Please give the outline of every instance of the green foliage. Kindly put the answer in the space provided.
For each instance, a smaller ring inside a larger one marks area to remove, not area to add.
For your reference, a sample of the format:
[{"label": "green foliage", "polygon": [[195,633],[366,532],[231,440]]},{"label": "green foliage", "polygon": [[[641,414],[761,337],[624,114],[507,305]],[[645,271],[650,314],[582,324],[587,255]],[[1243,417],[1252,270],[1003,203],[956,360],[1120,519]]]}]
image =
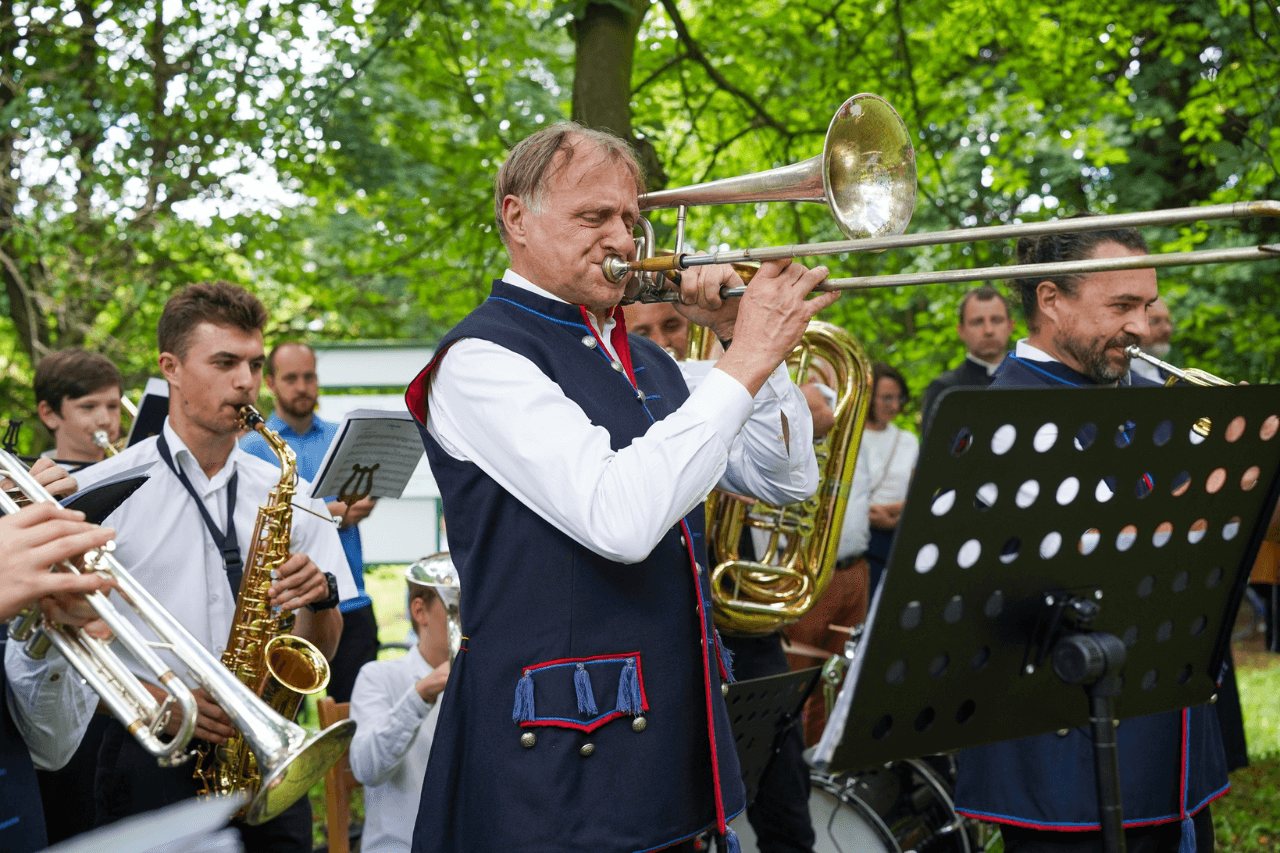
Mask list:
[{"label": "green foliage", "polygon": [[[10,0],[0,6],[4,84],[0,93],[0,211],[0,247],[7,290],[0,297],[14,333],[0,338],[0,392],[11,414],[26,410],[31,354],[85,342],[121,361],[135,388],[154,363],[151,333],[163,299],[186,282],[222,276],[256,289],[272,309],[273,334],[433,340],[480,300],[507,260],[493,227],[491,178],[513,142],[569,113],[575,45],[568,24],[588,7],[541,0],[364,0],[360,3],[239,0],[159,12],[159,0],[122,0],[84,20],[57,4]],[[916,142],[919,186],[913,232],[1036,220],[1082,210],[1118,212],[1280,196],[1277,132],[1280,14],[1261,0],[1144,0],[1128,5],[1008,0],[842,0],[833,4],[659,0],[642,19],[635,60],[631,104],[634,128],[657,151],[671,186],[780,166],[818,154],[833,108],[856,91],[875,91],[897,106]],[[1279,263],[1185,268],[1161,274],[1178,329],[1174,360],[1258,383],[1280,377]],[[862,337],[872,355],[902,367],[916,390],[962,355],[953,320],[964,286],[930,286],[849,293],[827,313]],[[694,209],[688,239],[697,248],[760,246],[839,237],[821,204],[778,204]],[[837,276],[999,265],[1011,259],[1010,245],[980,243],[824,259]],[[1280,241],[1275,220],[1146,231],[1155,251]],[[654,216],[660,237],[670,240],[674,216]]]}]

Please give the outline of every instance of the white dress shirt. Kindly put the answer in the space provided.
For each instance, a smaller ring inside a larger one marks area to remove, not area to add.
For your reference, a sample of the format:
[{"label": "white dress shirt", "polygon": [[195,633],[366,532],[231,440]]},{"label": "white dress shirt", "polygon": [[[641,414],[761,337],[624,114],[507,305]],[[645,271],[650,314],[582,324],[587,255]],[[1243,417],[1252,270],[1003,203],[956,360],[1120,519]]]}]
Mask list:
[{"label": "white dress shirt", "polygon": [[56,649],[51,649],[42,661],[35,661],[26,655],[22,643],[10,640],[4,643],[4,664],[9,678],[5,701],[37,768],[44,770],[56,770],[64,766],[76,751],[98,703],[97,695]]},{"label": "white dress shirt", "polygon": [[[151,463],[148,480],[102,523],[117,530],[115,557],[203,646],[219,657],[226,647],[236,603],[220,553],[189,493],[161,458],[154,437],[77,473],[77,481],[82,489],[130,468]],[[166,420],[163,431],[175,464],[180,465],[221,531],[226,529],[227,481],[238,471],[237,497],[234,514],[236,536],[242,558],[247,562],[258,509],[280,480],[280,469],[233,446],[225,465],[211,478],[206,477],[197,461]],[[336,576],[341,600],[358,595],[336,529],[323,501],[300,496],[307,490],[300,479],[294,501],[291,552],[306,554],[320,569]],[[114,591],[110,600],[147,638],[154,635]],[[116,643],[112,646],[143,680],[154,682],[155,678]],[[156,650],[178,673],[185,674],[185,667],[168,650]]]},{"label": "white dress shirt", "polygon": [[882,505],[895,503],[905,499],[917,458],[919,441],[917,436],[890,423],[884,431],[865,429],[862,436],[858,459],[858,467],[867,469],[870,480],[869,505]]},{"label": "white dress shirt", "polygon": [[[780,505],[805,499],[816,489],[819,475],[812,447],[812,421],[804,397],[780,365],[753,399],[739,382],[707,362],[680,363],[691,393],[685,403],[622,450],[612,451],[608,430],[591,423],[584,411],[528,359],[489,341],[469,338],[456,342],[441,361],[429,391],[427,429],[448,455],[472,462],[533,511],[573,539],[608,559],[631,564],[645,559],[668,529],[698,505],[715,486]],[[558,299],[508,270],[503,280],[552,300]],[[610,356],[617,359],[609,344],[612,318],[598,332]],[[788,421],[790,442],[784,442],[783,415]]]},{"label": "white dress shirt", "polygon": [[397,660],[369,662],[360,669],[351,696],[350,717],[356,724],[356,732],[350,746],[349,758],[353,776],[364,785],[365,820],[361,848],[366,853],[409,853],[424,777],[438,716],[439,702],[425,703],[415,688],[417,681],[434,671],[415,646]]}]

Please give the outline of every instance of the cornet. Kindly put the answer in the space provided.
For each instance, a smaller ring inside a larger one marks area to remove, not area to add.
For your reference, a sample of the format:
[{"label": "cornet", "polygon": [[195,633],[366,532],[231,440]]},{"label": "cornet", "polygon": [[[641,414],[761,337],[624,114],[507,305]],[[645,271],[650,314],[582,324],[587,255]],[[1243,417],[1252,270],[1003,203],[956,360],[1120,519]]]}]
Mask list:
[{"label": "cornet", "polygon": [[1179,368],[1143,351],[1139,347],[1132,345],[1125,348],[1125,354],[1132,358],[1139,358],[1163,370],[1170,375],[1164,385],[1169,386],[1179,381],[1192,385],[1210,387],[1234,386],[1234,384],[1206,371],[1195,368]]},{"label": "cornet", "polygon": [[[197,720],[197,706],[189,688],[153,651],[153,645],[171,650],[194,681],[206,690],[240,732],[263,770],[264,783],[255,802],[262,801],[258,811],[270,807],[272,813],[255,816],[252,810],[247,822],[257,823],[294,803],[331,765],[311,752],[316,743],[342,741],[332,756],[336,760],[354,732],[354,723],[346,721],[314,736],[273,710],[204,647],[104,548],[85,554],[85,571],[98,571],[116,582],[118,593],[158,638],[148,643],[100,592],[85,597],[129,651],[170,694],[164,703],[159,703],[106,644],[47,622],[40,624],[39,610],[28,611],[11,623],[10,636],[28,644],[29,652],[38,657],[48,648],[42,635],[57,647],[137,739],[167,767],[183,763]],[[0,476],[8,476],[32,502],[55,500],[13,455],[0,450]],[[158,739],[174,706],[180,707],[183,717],[177,735],[167,744]],[[6,494],[0,496],[0,508],[7,513],[17,511],[16,502]],[[70,564],[63,564],[60,570],[80,571]]]},{"label": "cornet", "polygon": [[[25,644],[29,656],[42,659],[51,644],[58,649],[141,745],[165,767],[178,766],[187,760],[186,748],[195,731],[198,711],[194,696],[184,682],[159,657],[130,621],[126,620],[102,593],[87,594],[86,600],[140,664],[150,671],[169,696],[159,703],[136,676],[109,647],[109,643],[76,630],[41,619],[39,607],[31,607],[10,624],[10,637]],[[122,567],[112,554],[114,543],[84,554],[82,570],[67,561],[55,569],[74,573],[97,572],[114,579],[121,595],[159,636],[163,634],[158,626],[166,621],[174,623],[191,644],[197,644]],[[0,473],[16,483],[16,490],[30,502],[56,501],[16,457],[0,449]],[[176,735],[167,742],[159,738],[175,709],[182,717]],[[7,514],[19,511],[20,503],[8,491],[0,493],[0,508]],[[183,635],[169,640],[179,655]]]}]

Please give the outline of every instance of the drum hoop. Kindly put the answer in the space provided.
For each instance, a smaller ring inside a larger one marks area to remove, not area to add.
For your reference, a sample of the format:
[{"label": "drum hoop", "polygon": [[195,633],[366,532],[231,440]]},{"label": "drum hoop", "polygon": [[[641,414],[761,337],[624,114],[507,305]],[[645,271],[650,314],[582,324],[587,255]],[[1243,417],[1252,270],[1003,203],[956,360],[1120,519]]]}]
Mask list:
[{"label": "drum hoop", "polygon": [[838,774],[849,776],[849,780],[842,784],[836,781],[839,777],[814,770],[810,774],[810,787],[816,786],[835,797],[838,802],[852,808],[867,820],[886,846],[888,853],[903,853],[892,832],[876,811],[854,793],[851,789],[852,776],[848,774]]},{"label": "drum hoop", "polygon": [[953,817],[956,828],[954,832],[960,839],[964,853],[973,853],[968,834],[965,830],[964,820],[955,810],[954,801],[945,782],[937,771],[933,767],[918,759],[908,759],[904,762],[917,771],[942,802]]}]

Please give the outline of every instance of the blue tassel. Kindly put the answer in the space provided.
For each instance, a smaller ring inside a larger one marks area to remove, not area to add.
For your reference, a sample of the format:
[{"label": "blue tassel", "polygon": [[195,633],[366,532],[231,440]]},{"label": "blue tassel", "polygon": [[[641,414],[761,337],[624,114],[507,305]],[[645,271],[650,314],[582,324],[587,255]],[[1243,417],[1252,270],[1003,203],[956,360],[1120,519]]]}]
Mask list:
[{"label": "blue tassel", "polygon": [[515,723],[533,721],[535,717],[533,682],[530,670],[525,670],[523,677],[517,682],[512,718]]},{"label": "blue tassel", "polygon": [[1182,820],[1181,825],[1181,836],[1178,853],[1195,853],[1196,849],[1196,834],[1193,819],[1189,816]]},{"label": "blue tassel", "polygon": [[643,709],[643,703],[638,680],[638,672],[635,659],[631,658],[627,660],[621,672],[618,686],[617,711],[633,715],[639,714]]},{"label": "blue tassel", "polygon": [[723,645],[722,639],[718,630],[713,629],[715,642],[718,655],[728,683],[734,683],[736,680],[733,673],[733,653]]},{"label": "blue tassel", "polygon": [[741,853],[740,843],[736,833],[732,828],[726,827],[725,837],[726,847],[726,853]]},{"label": "blue tassel", "polygon": [[589,674],[583,664],[578,663],[574,678],[578,709],[579,713],[594,715],[598,713]]}]

